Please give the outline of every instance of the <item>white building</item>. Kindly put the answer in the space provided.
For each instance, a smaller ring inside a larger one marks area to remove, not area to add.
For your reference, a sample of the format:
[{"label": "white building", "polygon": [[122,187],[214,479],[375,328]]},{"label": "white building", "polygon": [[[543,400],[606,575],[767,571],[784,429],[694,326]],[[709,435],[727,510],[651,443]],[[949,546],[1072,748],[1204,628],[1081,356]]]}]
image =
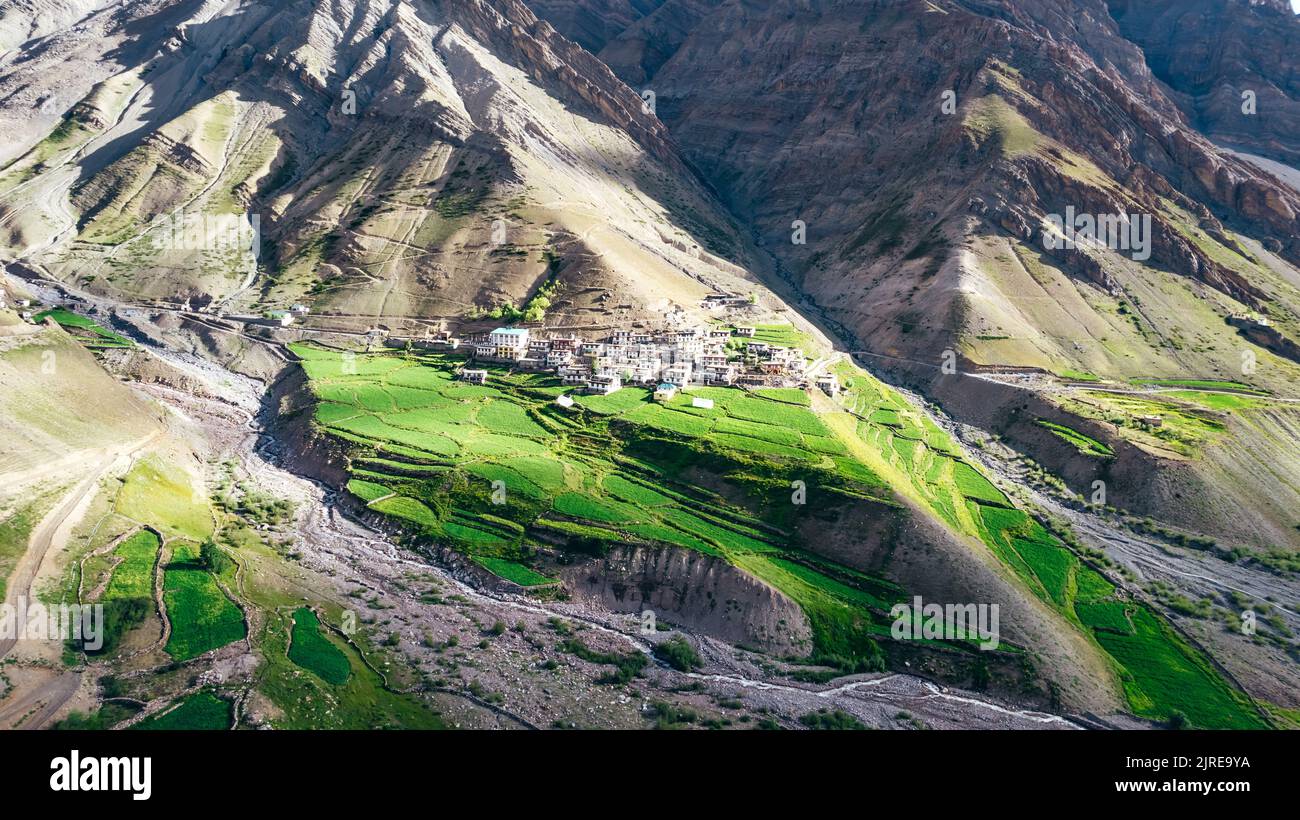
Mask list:
[{"label": "white building", "polygon": [[828,395],[834,397],[839,391],[839,385],[837,377],[832,374],[820,374],[816,380],[816,386]]},{"label": "white building", "polygon": [[702,369],[702,381],[706,384],[711,384],[730,385],[734,383],[736,378],[735,367],[729,364],[725,364],[720,366],[708,366]]},{"label": "white building", "polygon": [[587,392],[608,395],[622,388],[622,381],[620,377],[615,375],[611,376],[593,375],[587,380]]},{"label": "white building", "polygon": [[490,332],[488,339],[488,343],[494,350],[493,356],[500,359],[511,360],[517,360],[523,358],[528,349],[529,341],[529,331],[525,328],[507,328],[501,327]]},{"label": "white building", "polygon": [[660,380],[661,366],[657,360],[647,360],[633,363],[629,365],[632,380],[642,384],[650,384]]},{"label": "white building", "polygon": [[485,384],[487,376],[487,371],[482,369],[461,369],[460,376],[463,381],[475,384]]},{"label": "white building", "polygon": [[670,365],[662,370],[662,381],[681,387],[684,387],[690,383],[692,378],[693,368],[689,362],[683,362]]}]

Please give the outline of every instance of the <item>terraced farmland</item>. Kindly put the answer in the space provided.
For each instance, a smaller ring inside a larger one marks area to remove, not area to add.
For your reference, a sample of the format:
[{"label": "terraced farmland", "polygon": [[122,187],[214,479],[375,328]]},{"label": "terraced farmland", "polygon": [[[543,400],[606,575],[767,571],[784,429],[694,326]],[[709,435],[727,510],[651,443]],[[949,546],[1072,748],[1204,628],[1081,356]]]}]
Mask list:
[{"label": "terraced farmland", "polygon": [[37,314],[32,318],[39,323],[50,318],[77,338],[82,344],[91,349],[128,348],[133,346],[133,341],[106,328],[89,318],[63,308],[54,308]]},{"label": "terraced farmland", "polygon": [[161,542],[156,534],[148,530],[140,530],[125,539],[114,551],[113,556],[118,562],[103,593],[98,602],[104,606],[104,638],[99,653],[111,653],[119,644],[124,634],[144,621],[154,609],[154,571]]},{"label": "terraced farmland", "polygon": [[903,399],[861,371],[846,365],[839,368],[845,406],[858,416],[857,429],[862,439],[873,447],[864,458],[905,486],[955,529],[978,538],[1038,596],[1092,637],[1114,662],[1127,699],[1136,715],[1163,720],[1180,711],[1192,725],[1205,728],[1258,728],[1264,725],[1249,698],[1228,685],[1202,654],[1177,635],[1156,613],[1143,604],[1120,600],[1116,588],[1099,573],[1084,563],[1028,513],[1016,508],[992,483],[956,456],[956,446],[932,421],[910,410]]},{"label": "terraced farmland", "polygon": [[[1121,435],[1135,442],[1189,457],[1221,438],[1227,429],[1225,424],[1214,410],[1240,409],[1247,400],[1244,396],[1216,396],[1221,400],[1213,410],[1195,407],[1214,400],[1216,394],[1203,394],[1192,404],[1188,403],[1187,391],[1171,391],[1166,394],[1177,401],[1165,401],[1152,395],[1126,395],[1090,390],[1082,390],[1062,402],[1062,408],[1073,414],[1108,422],[1116,426]],[[1152,430],[1138,420],[1144,416],[1161,416],[1162,424]]]},{"label": "terraced farmland", "polygon": [[[896,393],[848,363],[836,370],[846,388],[841,409],[819,398],[810,406],[791,393],[696,387],[661,405],[641,389],[625,389],[609,396],[583,396],[568,410],[553,403],[564,387],[551,376],[490,369],[488,384],[477,386],[454,381],[459,360],[426,353],[353,354],[309,346],[296,346],[317,399],[316,423],[349,448],[353,494],[376,511],[400,519],[422,536],[455,546],[489,569],[522,584],[538,547],[560,543],[568,549],[597,554],[620,544],[670,545],[716,555],[780,590],[802,606],[814,630],[813,659],[841,670],[877,669],[884,663],[877,640],[888,634],[888,606],[906,596],[897,586],[819,559],[793,533],[802,509],[791,502],[792,481],[801,481],[822,507],[860,502],[896,507],[894,491],[910,496],[958,532],[983,542],[1035,593],[1111,655],[1135,713],[1159,719],[1179,709],[1197,726],[1258,725],[1253,708],[1148,609],[1135,604],[1133,622],[1155,624],[1135,638],[1160,644],[1139,660],[1113,629],[1117,621],[1096,608],[1107,596],[1080,599],[1078,590],[1107,583],[969,464],[945,432]],[[1170,685],[1217,691],[1204,708],[1171,696]],[[717,477],[734,490],[730,501],[699,483],[702,476]],[[691,406],[692,395],[714,400],[710,411]]]},{"label": "terraced farmland", "polygon": [[131,728],[139,730],[224,730],[230,728],[232,712],[231,704],[208,691],[192,694],[170,711],[143,720]]},{"label": "terraced farmland", "polygon": [[314,673],[326,682],[336,685],[346,684],[351,674],[351,667],[346,655],[333,644],[324,634],[317,616],[310,608],[303,607],[293,612],[293,625],[288,656],[295,664]]},{"label": "terraced farmland", "polygon": [[[472,386],[453,379],[458,360],[427,354],[352,355],[306,346],[296,346],[319,402],[315,421],[325,430],[348,445],[351,459],[350,491],[374,510],[401,520],[420,535],[453,545],[489,571],[525,587],[547,585],[553,580],[531,566],[537,549],[558,543],[596,555],[618,544],[675,546],[721,557],[781,589],[808,612],[816,635],[811,655],[843,669],[876,668],[883,662],[875,639],[888,632],[887,609],[903,595],[893,584],[818,564],[791,533],[800,509],[791,503],[791,482],[799,479],[823,506],[864,501],[892,505],[882,480],[857,460],[810,406],[803,391],[745,391],[729,388],[695,388],[665,404],[651,402],[649,391],[628,387],[609,396],[578,396],[574,408],[562,409],[553,401],[565,388],[550,376],[491,370],[488,385]],[[682,477],[695,471],[720,476],[748,500],[742,505]],[[692,395],[714,400],[711,411],[691,406]]]},{"label": "terraced farmland", "polygon": [[1071,444],[1084,454],[1105,457],[1113,456],[1113,451],[1109,446],[1067,426],[1051,422],[1041,420],[1037,423],[1049,430],[1059,438]]},{"label": "terraced farmland", "polygon": [[246,629],[241,611],[222,591],[211,572],[200,563],[198,545],[179,543],[173,550],[172,559],[165,568],[163,597],[171,627],[171,634],[165,649],[176,661],[187,660],[245,637]]},{"label": "terraced farmland", "polygon": [[735,337],[743,341],[751,340],[781,347],[807,350],[812,347],[812,341],[809,336],[788,323],[774,323],[756,325],[753,337]]}]

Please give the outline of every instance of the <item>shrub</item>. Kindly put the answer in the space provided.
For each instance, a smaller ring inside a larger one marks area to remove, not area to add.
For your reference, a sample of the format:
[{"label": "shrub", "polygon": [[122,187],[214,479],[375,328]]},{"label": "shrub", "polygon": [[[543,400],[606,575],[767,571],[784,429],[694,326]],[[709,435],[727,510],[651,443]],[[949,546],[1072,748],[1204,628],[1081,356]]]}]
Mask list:
[{"label": "shrub", "polygon": [[597,679],[597,684],[610,684],[627,683],[641,671],[648,662],[642,653],[633,651],[623,655],[594,651],[579,640],[572,638],[561,643],[559,648],[591,663],[614,666],[616,670]]},{"label": "shrub", "polygon": [[800,723],[811,729],[824,730],[866,730],[867,726],[853,716],[841,710],[828,711],[822,708],[816,712],[807,714],[799,718]]},{"label": "shrub", "polygon": [[684,638],[680,636],[674,636],[656,645],[653,650],[655,657],[679,671],[688,672],[698,668],[702,665],[701,659],[690,643]]}]

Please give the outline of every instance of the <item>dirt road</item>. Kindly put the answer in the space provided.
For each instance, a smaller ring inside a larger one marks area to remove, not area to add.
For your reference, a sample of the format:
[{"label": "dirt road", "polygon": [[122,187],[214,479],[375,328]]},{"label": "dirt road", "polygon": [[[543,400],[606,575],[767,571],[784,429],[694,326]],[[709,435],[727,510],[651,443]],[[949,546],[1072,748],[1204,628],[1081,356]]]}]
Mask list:
[{"label": "dirt road", "polygon": [[[136,453],[150,445],[160,436],[161,432],[135,442],[85,454],[79,466],[84,476],[33,529],[29,537],[28,549],[19,560],[9,580],[4,603],[14,607],[26,606],[35,600],[34,582],[47,558],[62,551],[93,501],[102,478],[126,467]],[[31,669],[29,674],[12,674],[13,686],[0,701],[0,728],[37,728],[55,714],[79,689],[82,675],[74,670]],[[58,662],[62,649],[62,642],[23,640],[21,650],[40,659]],[[0,661],[20,650],[18,637],[0,638]]]}]

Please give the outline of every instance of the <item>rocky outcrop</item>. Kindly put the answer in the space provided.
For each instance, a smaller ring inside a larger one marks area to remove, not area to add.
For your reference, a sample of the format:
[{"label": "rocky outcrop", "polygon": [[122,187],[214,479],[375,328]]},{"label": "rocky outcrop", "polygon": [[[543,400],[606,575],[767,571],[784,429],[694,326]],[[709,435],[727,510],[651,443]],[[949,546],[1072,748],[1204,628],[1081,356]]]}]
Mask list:
[{"label": "rocky outcrop", "polygon": [[1294,55],[1300,52],[1300,29],[1288,0],[1107,0],[1107,5],[1123,36],[1140,46],[1152,73],[1170,89],[1170,95],[1194,125],[1214,138],[1293,165],[1300,163],[1300,78],[1295,71]]},{"label": "rocky outcrop", "polygon": [[1238,331],[1241,335],[1255,344],[1287,359],[1300,363],[1300,345],[1280,333],[1277,329],[1270,326],[1261,324],[1249,319],[1234,318],[1229,322],[1238,327]]},{"label": "rocky outcrop", "polygon": [[631,25],[665,4],[665,0],[575,0],[533,0],[527,4],[540,18],[548,21],[567,37],[594,54],[598,54],[606,44]]}]

